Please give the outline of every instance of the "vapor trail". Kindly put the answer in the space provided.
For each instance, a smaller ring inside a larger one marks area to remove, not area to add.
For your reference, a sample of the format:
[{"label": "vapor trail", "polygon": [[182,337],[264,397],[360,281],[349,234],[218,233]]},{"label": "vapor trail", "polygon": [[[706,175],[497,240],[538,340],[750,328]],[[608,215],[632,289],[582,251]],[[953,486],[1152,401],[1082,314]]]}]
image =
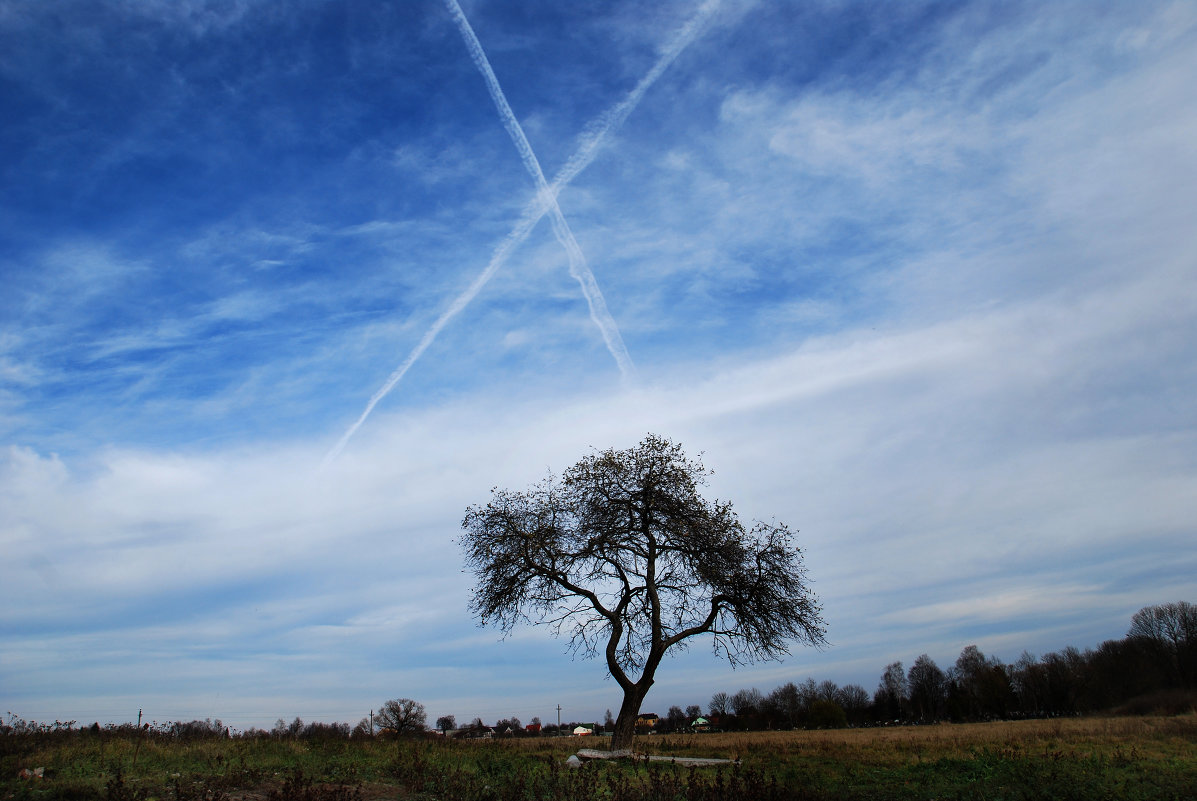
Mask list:
[{"label": "vapor trail", "polygon": [[322,465],[326,466],[336,459],[353,436],[366,420],[376,406],[398,383],[414,363],[432,343],[446,324],[469,304],[516,248],[525,240],[546,211],[543,204],[538,204],[537,211],[526,211],[515,228],[509,233],[495,250],[488,265],[436,320],[398,368],[390,375],[385,383],[372,396],[361,414],[324,458]]},{"label": "vapor trail", "polygon": [[[580,138],[579,146],[555,177],[551,189],[553,197],[592,162],[598,150],[610,133],[621,125],[635,108],[647,91],[695,38],[707,21],[720,5],[721,0],[706,0],[693,17],[670,40],[653,66],[627,96],[624,100],[609,109],[587,126]],[[455,4],[457,0],[446,0]]]},{"label": "vapor trail", "polygon": [[[496,248],[487,266],[435,321],[404,361],[370,399],[363,412],[324,458],[324,467],[336,459],[379,402],[392,390],[435,339],[448,322],[468,305],[520,244],[524,242],[543,216],[552,209],[557,217],[562,215],[555,199],[559,192],[590,164],[612,131],[622,124],[639,103],[647,91],[690,43],[720,4],[720,0],[707,0],[695,15],[670,40],[652,67],[625,98],[586,126],[575,151],[556,175],[551,185],[546,186],[540,166],[500,90],[495,102],[506,108],[505,127],[508,118],[513,121],[516,134],[512,134],[526,167],[531,163],[534,178],[538,178],[539,190],[533,202],[527,207],[515,226]],[[466,18],[455,0],[446,0],[476,63],[490,86],[498,87],[497,81]],[[629,369],[619,366],[626,378],[634,369],[619,338],[619,348],[623,350]],[[587,285],[574,270],[574,262],[571,254],[571,272],[587,290]],[[606,328],[595,320],[606,339]],[[583,257],[581,263],[586,273],[590,273]],[[590,279],[597,294],[598,288],[591,273]],[[591,317],[595,318],[595,308],[591,303]],[[611,321],[615,336],[620,334]],[[481,62],[474,55],[476,46]],[[582,253],[574,241],[578,256]],[[605,302],[601,308],[606,313]]]},{"label": "vapor trail", "polygon": [[561,211],[555,195],[549,187],[538,160],[509,104],[485,53],[457,0],[444,0],[459,28],[471,57],[483,77],[501,120],[518,151],[526,169],[536,183],[538,191],[550,214],[554,235],[566,250],[571,275],[578,281],[587,300],[591,318],[602,334],[608,349],[615,360],[625,380],[634,377],[635,369],[616,324],[608,311],[601,291],[583,253]]}]

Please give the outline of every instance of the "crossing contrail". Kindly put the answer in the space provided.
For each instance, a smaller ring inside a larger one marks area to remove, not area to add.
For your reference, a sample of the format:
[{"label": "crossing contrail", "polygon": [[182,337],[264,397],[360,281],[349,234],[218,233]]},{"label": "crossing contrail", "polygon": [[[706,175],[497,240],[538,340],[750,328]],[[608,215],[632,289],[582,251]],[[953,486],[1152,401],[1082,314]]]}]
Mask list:
[{"label": "crossing contrail", "polygon": [[608,349],[615,360],[625,380],[634,377],[635,369],[616,324],[608,311],[601,291],[585,257],[559,207],[556,196],[549,187],[537,158],[509,104],[485,53],[476,35],[456,0],[444,0],[459,28],[471,57],[483,77],[502,122],[520,155],[526,169],[535,182],[542,201],[547,205],[555,237],[566,250],[571,275],[578,281],[587,300],[591,318],[602,334]]},{"label": "crossing contrail", "polygon": [[[507,118],[515,122],[512,137],[526,166],[538,181],[538,193],[512,230],[495,249],[486,267],[434,322],[403,362],[374,394],[359,417],[347,430],[322,461],[325,466],[336,459],[379,402],[393,389],[449,322],[468,305],[550,210],[565,223],[555,199],[560,191],[591,163],[610,134],[622,124],[639,103],[647,91],[695,38],[719,5],[721,0],[707,0],[693,17],[671,38],[653,66],[621,102],[606,111],[584,129],[577,148],[549,185],[545,185],[541,168],[499,89],[495,103],[508,110],[503,122],[511,133]],[[455,0],[446,0],[476,63],[491,86],[498,90],[498,84],[476,37]],[[588,273],[603,312],[610,319],[594,278],[582,257],[583,278],[575,271],[575,257],[567,245],[572,275],[588,290],[584,275]],[[635,370],[620,338],[617,344],[627,360],[627,368],[616,358],[624,377],[629,377]],[[611,344],[604,326],[595,319],[610,349]],[[612,319],[611,326],[616,338],[620,334]],[[578,257],[583,256],[575,240],[574,245]],[[595,305],[590,303],[591,317],[595,318]]]}]

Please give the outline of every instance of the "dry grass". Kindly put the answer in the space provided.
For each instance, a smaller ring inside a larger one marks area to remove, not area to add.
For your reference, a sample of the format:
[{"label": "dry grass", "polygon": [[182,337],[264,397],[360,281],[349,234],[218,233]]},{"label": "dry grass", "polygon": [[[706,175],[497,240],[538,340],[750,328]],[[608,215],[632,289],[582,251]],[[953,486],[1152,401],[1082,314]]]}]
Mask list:
[{"label": "dry grass", "polygon": [[933,754],[937,757],[967,757],[980,748],[1009,749],[1031,753],[1061,751],[1108,755],[1132,748],[1146,756],[1173,753],[1180,743],[1197,744],[1197,714],[1172,717],[1079,718],[1007,722],[927,725],[815,731],[783,731],[654,736],[637,738],[636,749],[644,752],[718,756],[752,761],[761,754],[770,757],[834,753],[843,758],[890,763],[906,761]]},{"label": "dry grass", "polygon": [[[14,739],[0,756],[0,798],[170,798],[181,798],[179,780],[205,790],[197,799],[264,797],[294,772],[325,786],[318,797],[343,800],[340,786],[362,787],[370,797],[497,801],[585,795],[607,801],[737,798],[756,801],[902,801],[909,799],[1023,799],[1138,801],[1197,798],[1197,714],[1174,717],[1119,717],[821,731],[760,732],[640,737],[635,746],[641,753],[740,759],[741,766],[689,770],[661,764],[600,764],[573,773],[564,767],[564,758],[582,748],[603,747],[611,741],[600,738],[539,738],[486,741],[302,741],[94,737],[83,733],[30,739],[26,748]],[[48,779],[36,786],[16,780],[19,767],[45,765]],[[124,796],[115,790],[114,771],[124,771]]]}]

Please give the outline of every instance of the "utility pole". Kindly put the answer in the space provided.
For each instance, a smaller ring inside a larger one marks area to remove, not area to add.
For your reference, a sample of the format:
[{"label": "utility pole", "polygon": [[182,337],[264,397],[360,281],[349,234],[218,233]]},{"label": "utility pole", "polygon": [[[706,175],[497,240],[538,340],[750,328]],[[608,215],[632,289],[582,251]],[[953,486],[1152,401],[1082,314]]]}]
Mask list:
[{"label": "utility pole", "polygon": [[561,707],[559,703],[556,708],[557,710],[557,731],[559,737],[561,733]]}]

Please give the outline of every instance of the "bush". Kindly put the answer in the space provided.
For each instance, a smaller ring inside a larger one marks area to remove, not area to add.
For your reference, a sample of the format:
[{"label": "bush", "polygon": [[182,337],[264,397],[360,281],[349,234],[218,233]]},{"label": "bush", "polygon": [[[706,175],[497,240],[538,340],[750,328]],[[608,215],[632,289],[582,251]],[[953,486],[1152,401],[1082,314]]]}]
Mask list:
[{"label": "bush", "polygon": [[846,714],[841,706],[835,702],[824,700],[817,700],[810,705],[808,722],[811,728],[823,729],[846,728],[847,724]]},{"label": "bush", "polygon": [[1166,690],[1135,697],[1111,711],[1115,715],[1124,716],[1128,715],[1139,716],[1155,715],[1168,716],[1182,715],[1197,711],[1197,692],[1180,690]]}]

